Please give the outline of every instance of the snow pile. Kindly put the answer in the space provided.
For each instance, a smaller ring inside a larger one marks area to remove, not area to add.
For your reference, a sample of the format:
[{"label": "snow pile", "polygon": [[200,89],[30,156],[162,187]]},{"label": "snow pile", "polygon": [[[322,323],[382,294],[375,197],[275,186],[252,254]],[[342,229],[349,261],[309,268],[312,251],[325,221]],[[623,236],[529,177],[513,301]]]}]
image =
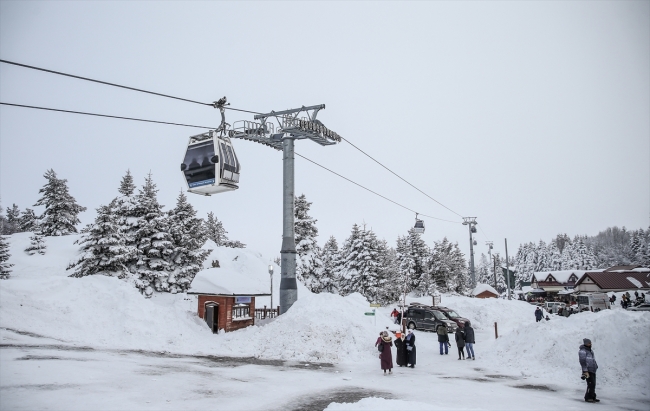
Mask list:
[{"label": "snow pile", "polygon": [[393,324],[388,317],[378,316],[376,327],[374,317],[363,314],[370,311],[368,300],[357,293],[344,297],[332,294],[323,293],[309,295],[299,298],[289,311],[264,327],[251,327],[227,334],[222,337],[221,344],[231,345],[243,340],[250,351],[250,355],[276,359],[306,361],[330,362],[353,361],[365,356],[375,356],[376,350],[373,345],[380,331]]},{"label": "snow pile", "polygon": [[[365,398],[355,403],[332,403],[323,411],[362,411],[397,410],[420,411],[439,411],[448,410],[449,406],[440,407],[430,404],[419,402],[371,397],[369,398]],[[461,410],[461,408],[454,408],[454,410]]]},{"label": "snow pile", "polygon": [[530,318],[528,323],[516,329],[494,342],[494,356],[502,366],[536,376],[545,376],[556,379],[575,380],[579,377],[578,349],[584,338],[589,338],[592,342],[599,368],[597,374],[600,382],[609,385],[620,385],[633,384],[647,389],[647,381],[650,364],[648,333],[650,329],[650,312],[629,312],[622,310],[606,310],[597,313],[585,312],[567,317],[551,316],[551,320],[536,323]]}]

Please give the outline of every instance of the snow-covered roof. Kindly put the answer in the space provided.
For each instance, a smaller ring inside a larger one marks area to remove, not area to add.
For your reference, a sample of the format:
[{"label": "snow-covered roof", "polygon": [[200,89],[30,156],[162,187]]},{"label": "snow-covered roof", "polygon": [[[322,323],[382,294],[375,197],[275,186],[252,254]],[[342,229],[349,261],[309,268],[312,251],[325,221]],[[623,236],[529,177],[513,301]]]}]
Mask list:
[{"label": "snow-covered roof", "polygon": [[[247,296],[252,295],[270,295],[270,278],[268,270],[269,262],[264,259],[260,253],[246,249],[236,248],[218,247],[209,240],[203,248],[214,249],[204,263],[204,269],[197,274],[191,284],[188,294],[233,295]],[[211,263],[215,260],[219,261],[219,268],[213,268]],[[274,269],[278,269],[277,265],[273,264]]]},{"label": "snow-covered roof", "polygon": [[[537,281],[543,282],[547,279],[549,275],[552,275],[555,280],[560,283],[567,283],[572,274],[576,276],[576,282],[587,270],[561,270],[563,271],[553,271],[535,272],[534,275]],[[595,271],[593,270],[589,270],[587,271]]]},{"label": "snow-covered roof", "polygon": [[499,294],[493,287],[488,284],[478,283],[473,292],[471,294],[475,296],[482,293],[483,292],[488,291],[498,296]]}]

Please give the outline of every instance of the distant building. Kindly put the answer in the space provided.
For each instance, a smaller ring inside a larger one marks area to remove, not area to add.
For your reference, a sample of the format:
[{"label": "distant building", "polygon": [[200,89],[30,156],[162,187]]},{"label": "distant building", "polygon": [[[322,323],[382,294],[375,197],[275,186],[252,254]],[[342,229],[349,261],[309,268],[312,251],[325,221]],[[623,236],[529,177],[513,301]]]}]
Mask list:
[{"label": "distant building", "polygon": [[564,270],[562,271],[557,271],[535,272],[531,278],[531,287],[534,289],[542,289],[548,293],[554,293],[569,289],[573,289],[576,283],[583,275],[587,271],[583,270]]},{"label": "distant building", "polygon": [[644,291],[650,290],[650,269],[638,266],[617,266],[601,271],[588,271],[576,282],[575,287],[576,291],[583,292],[610,292],[631,291],[635,290]]},{"label": "distant building", "polygon": [[491,286],[487,284],[483,284],[479,283],[473,291],[472,293],[474,297],[479,298],[497,298],[499,295],[497,291]]}]

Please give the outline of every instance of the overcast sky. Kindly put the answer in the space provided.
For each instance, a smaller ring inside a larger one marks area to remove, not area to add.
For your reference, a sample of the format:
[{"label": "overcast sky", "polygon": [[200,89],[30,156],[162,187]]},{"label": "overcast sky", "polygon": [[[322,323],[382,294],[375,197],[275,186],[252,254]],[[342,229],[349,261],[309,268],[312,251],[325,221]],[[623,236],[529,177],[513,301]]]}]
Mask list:
[{"label": "overcast sky", "polygon": [[[227,96],[233,107],[262,112],[326,103],[318,119],[461,216],[476,216],[480,226],[477,253],[486,252],[485,241],[492,239],[500,252],[507,237],[511,256],[521,242],[549,240],[558,233],[593,235],[613,224],[634,229],[650,225],[650,2],[636,2],[116,2],[1,1],[0,6],[0,58],[206,102]],[[202,130],[5,107],[0,107],[0,192],[3,209],[15,202],[22,210],[37,202],[45,170],[52,168],[69,182],[70,192],[88,211],[80,215],[83,223],[93,222],[96,208],[114,198],[121,178],[129,168],[140,186],[149,171],[158,185],[160,202],[170,209],[185,184],[179,168],[188,138]],[[220,124],[216,109],[0,64],[0,101],[210,126]],[[282,225],[282,153],[251,142],[235,140],[235,149],[242,165],[240,190],[209,197],[188,194],[201,217],[213,210],[232,237],[271,258],[279,255]],[[365,223],[391,244],[414,224],[414,215],[297,157],[296,190],[313,202],[311,215],[318,220],[320,245],[332,234],[342,243],[353,225]],[[346,143],[324,148],[310,141],[298,141],[296,151],[397,202],[425,214],[455,221],[462,219],[396,178]],[[469,254],[467,226],[427,219],[424,239],[430,245],[446,236]],[[227,121],[252,120],[252,115],[228,111]]]}]

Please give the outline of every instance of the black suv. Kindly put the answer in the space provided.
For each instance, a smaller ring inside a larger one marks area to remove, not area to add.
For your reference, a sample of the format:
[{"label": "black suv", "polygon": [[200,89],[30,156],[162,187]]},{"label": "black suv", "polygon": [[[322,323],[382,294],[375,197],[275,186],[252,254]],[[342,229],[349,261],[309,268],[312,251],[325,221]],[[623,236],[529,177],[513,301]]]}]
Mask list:
[{"label": "black suv", "polygon": [[417,329],[429,331],[436,331],[438,325],[443,324],[447,327],[448,333],[455,333],[458,327],[456,323],[448,319],[446,315],[435,307],[420,305],[413,305],[412,303],[404,313],[404,318],[407,328],[412,329]]}]

